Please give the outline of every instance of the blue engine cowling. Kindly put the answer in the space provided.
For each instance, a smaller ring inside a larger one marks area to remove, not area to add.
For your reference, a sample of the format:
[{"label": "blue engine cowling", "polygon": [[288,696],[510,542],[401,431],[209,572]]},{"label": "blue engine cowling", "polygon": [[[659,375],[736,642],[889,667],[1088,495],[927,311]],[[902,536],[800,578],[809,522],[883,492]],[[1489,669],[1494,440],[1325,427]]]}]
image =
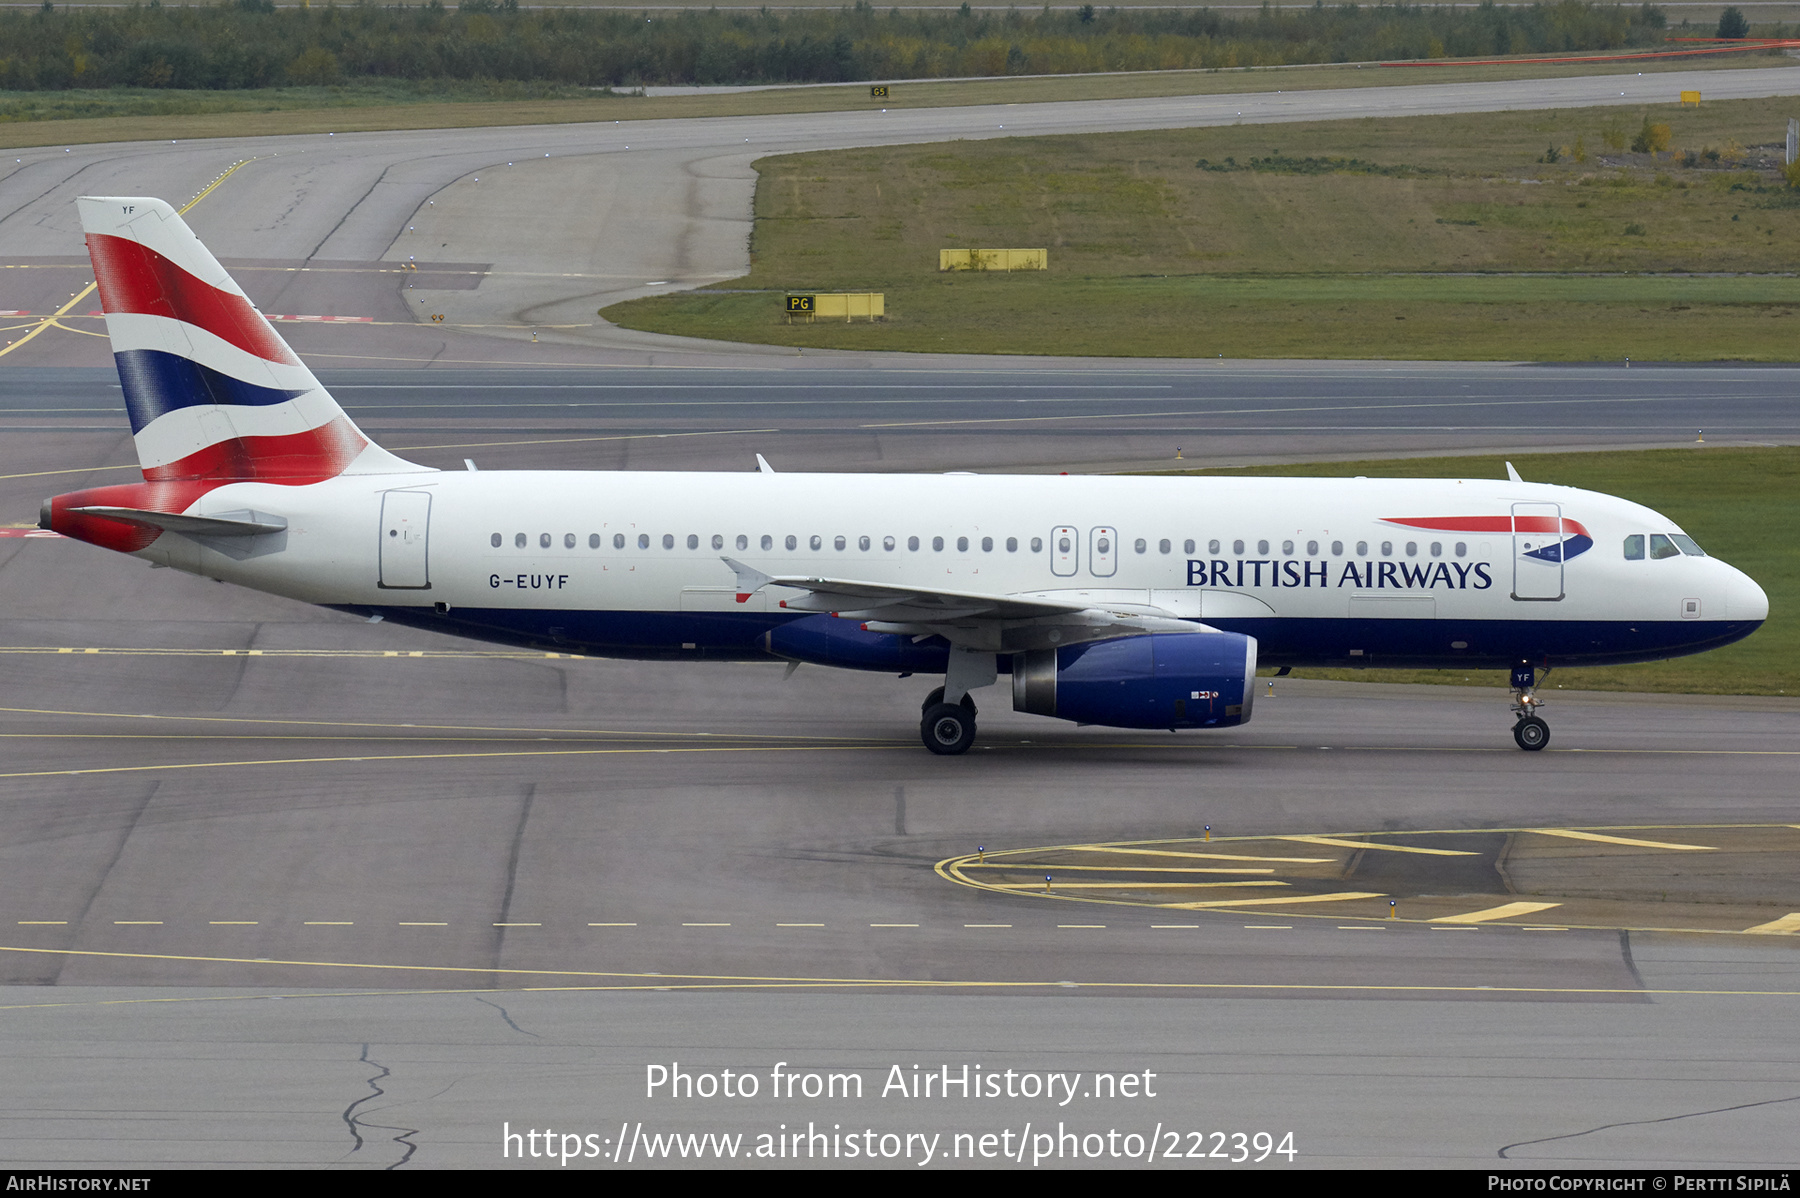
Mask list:
[{"label": "blue engine cowling", "polygon": [[1066,646],[1014,655],[1012,665],[1015,710],[1097,725],[1130,728],[1224,728],[1246,723],[1251,719],[1257,651],[1256,639],[1240,634],[1219,632],[1149,634]]}]

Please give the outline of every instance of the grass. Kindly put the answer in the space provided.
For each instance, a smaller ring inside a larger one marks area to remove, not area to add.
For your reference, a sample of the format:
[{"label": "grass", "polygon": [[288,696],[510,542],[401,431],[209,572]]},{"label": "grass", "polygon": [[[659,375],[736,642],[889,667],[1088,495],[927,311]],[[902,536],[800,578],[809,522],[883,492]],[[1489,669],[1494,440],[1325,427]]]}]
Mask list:
[{"label": "grass", "polygon": [[[1696,656],[1630,666],[1556,670],[1548,685],[1584,690],[1800,696],[1800,543],[1792,534],[1800,477],[1800,447],[1734,448],[1697,445],[1691,449],[1511,456],[1510,461],[1531,481],[1569,485],[1620,496],[1653,508],[1679,524],[1711,554],[1745,571],[1769,593],[1770,615],[1764,627],[1744,641]],[[1357,475],[1418,478],[1505,477],[1501,457],[1461,456],[1263,466],[1186,472],[1211,476],[1351,477]],[[1370,670],[1295,670],[1294,676],[1376,682],[1505,685],[1499,672]]]},{"label": "grass", "polygon": [[0,92],[0,147],[15,148],[117,141],[475,127],[894,109],[1318,89],[1723,69],[1771,69],[1792,66],[1787,57],[1729,55],[1710,59],[1566,66],[1535,64],[1472,67],[1360,68],[1356,64],[901,83],[883,101],[870,100],[867,84],[781,88],[730,94],[642,97],[539,85],[377,80],[335,87],[261,89],[227,92],[128,89],[76,92]]},{"label": "grass", "polygon": [[[1625,110],[1608,108],[1231,127],[878,148],[770,158],[760,162],[751,274],[714,289],[612,306],[603,315],[628,327],[742,341],[860,349],[1158,356],[1538,359],[1794,360],[1800,281],[1785,275],[1800,258],[1800,204],[1776,173],[1790,102],[1763,100]],[[885,324],[782,324],[785,290],[883,291],[889,318]],[[1050,271],[1015,275],[938,274],[937,249],[958,246],[1048,246]],[[1617,151],[1645,118],[1672,126],[1674,153],[1654,156]]]}]

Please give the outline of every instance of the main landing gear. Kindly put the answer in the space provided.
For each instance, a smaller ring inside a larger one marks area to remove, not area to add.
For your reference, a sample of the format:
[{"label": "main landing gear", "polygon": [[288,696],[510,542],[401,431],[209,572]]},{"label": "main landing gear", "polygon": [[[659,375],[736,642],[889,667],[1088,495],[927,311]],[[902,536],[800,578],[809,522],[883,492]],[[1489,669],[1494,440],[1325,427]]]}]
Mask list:
[{"label": "main landing gear", "polygon": [[[1535,668],[1528,663],[1518,663],[1512,668],[1511,681],[1513,700],[1512,710],[1518,718],[1513,729],[1513,736],[1519,748],[1528,751],[1538,751],[1546,747],[1550,739],[1548,723],[1535,712],[1543,703],[1535,694],[1535,687],[1538,680]],[[1547,677],[1549,671],[1547,667],[1543,673]]]},{"label": "main landing gear", "polygon": [[[969,690],[993,684],[997,676],[996,657],[991,653],[983,653],[952,647],[946,673],[946,685],[932,690],[922,705],[921,737],[927,749],[938,755],[959,755],[968,751],[976,736],[976,707]],[[953,703],[944,701],[947,693],[957,695],[958,701]]]},{"label": "main landing gear", "polygon": [[921,734],[925,746],[936,755],[956,755],[966,752],[973,743],[976,733],[976,710],[971,698],[967,695],[959,705],[941,702],[942,692],[941,688],[928,697],[922,711]]}]

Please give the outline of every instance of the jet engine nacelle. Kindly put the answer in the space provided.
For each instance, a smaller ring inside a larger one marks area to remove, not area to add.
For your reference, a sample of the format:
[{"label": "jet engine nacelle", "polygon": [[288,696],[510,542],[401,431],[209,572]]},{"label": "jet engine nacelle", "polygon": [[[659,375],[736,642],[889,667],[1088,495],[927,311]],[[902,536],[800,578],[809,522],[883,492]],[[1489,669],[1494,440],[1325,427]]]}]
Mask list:
[{"label": "jet engine nacelle", "polygon": [[1097,725],[1131,728],[1221,728],[1247,723],[1251,717],[1257,654],[1257,640],[1242,634],[1219,632],[1149,634],[1059,647],[1013,655],[1012,674],[1015,710]]}]

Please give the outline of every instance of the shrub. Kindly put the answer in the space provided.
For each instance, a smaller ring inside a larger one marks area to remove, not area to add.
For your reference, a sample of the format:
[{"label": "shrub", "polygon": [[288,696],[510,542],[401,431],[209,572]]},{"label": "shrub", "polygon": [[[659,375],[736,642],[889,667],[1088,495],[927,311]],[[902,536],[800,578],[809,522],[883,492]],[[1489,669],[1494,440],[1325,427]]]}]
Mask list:
[{"label": "shrub", "polygon": [[1654,153],[1668,150],[1672,139],[1672,131],[1667,124],[1653,124],[1647,114],[1642,126],[1631,145],[1632,152],[1641,153]]},{"label": "shrub", "polygon": [[1734,5],[1723,10],[1717,28],[1716,37],[1736,39],[1747,37],[1749,33],[1749,24],[1743,13]]}]

